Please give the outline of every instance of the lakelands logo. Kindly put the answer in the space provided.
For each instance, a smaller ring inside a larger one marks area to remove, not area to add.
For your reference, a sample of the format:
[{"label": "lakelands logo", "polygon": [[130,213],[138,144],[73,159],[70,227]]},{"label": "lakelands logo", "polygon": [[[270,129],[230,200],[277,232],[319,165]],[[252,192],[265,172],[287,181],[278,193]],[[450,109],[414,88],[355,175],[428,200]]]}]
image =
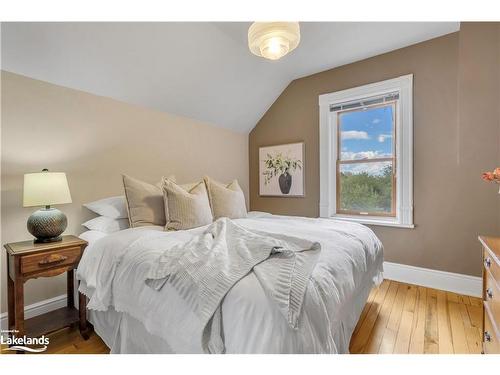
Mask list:
[{"label": "lakelands logo", "polygon": [[38,353],[46,351],[49,343],[49,338],[44,335],[40,337],[35,338],[29,337],[25,335],[21,337],[16,337],[15,334],[17,331],[2,330],[0,336],[0,344],[9,346],[5,348],[4,347],[3,351],[9,350],[14,351],[22,351],[34,353]]}]

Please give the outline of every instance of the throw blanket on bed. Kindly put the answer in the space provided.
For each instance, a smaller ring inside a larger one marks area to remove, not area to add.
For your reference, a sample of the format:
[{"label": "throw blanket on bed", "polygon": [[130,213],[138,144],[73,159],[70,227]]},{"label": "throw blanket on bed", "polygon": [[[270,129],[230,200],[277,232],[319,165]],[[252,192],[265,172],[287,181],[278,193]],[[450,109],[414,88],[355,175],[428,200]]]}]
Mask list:
[{"label": "throw blanket on bed", "polygon": [[237,282],[253,270],[267,295],[275,302],[292,328],[296,328],[309,278],[318,258],[320,247],[319,243],[287,236],[248,230],[236,224],[232,220],[224,218],[218,220],[208,227],[205,232],[185,244],[174,247],[163,254],[149,272],[146,284],[159,291],[167,281],[174,287],[200,319],[204,328],[201,340],[204,352],[223,353],[224,349],[221,302],[225,296]]}]

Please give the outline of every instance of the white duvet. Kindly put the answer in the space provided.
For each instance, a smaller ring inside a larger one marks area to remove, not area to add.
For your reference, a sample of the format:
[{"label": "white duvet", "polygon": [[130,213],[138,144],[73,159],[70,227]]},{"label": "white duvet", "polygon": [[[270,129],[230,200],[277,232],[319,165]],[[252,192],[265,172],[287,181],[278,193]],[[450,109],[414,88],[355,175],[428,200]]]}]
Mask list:
[{"label": "white duvet", "polygon": [[[370,287],[381,281],[383,255],[381,243],[370,229],[362,225],[332,220],[265,215],[234,221],[246,228],[273,233],[286,234],[321,243],[321,254],[310,279],[297,329],[291,327],[273,302],[268,299],[253,272],[236,284],[225,297],[222,308],[224,338],[227,353],[331,353],[346,352],[353,326],[360,312],[359,299],[363,304]],[[203,327],[199,320],[173,288],[167,285],[159,291],[149,288],[144,281],[151,267],[163,252],[174,246],[188,241],[203,231],[205,227],[187,231],[165,232],[153,227],[143,227],[116,232],[96,242],[86,250],[78,268],[77,277],[81,280],[80,291],[89,297],[88,308],[99,311],[115,310],[126,313],[140,322],[150,334],[162,338],[175,353],[201,353],[200,333]]]}]

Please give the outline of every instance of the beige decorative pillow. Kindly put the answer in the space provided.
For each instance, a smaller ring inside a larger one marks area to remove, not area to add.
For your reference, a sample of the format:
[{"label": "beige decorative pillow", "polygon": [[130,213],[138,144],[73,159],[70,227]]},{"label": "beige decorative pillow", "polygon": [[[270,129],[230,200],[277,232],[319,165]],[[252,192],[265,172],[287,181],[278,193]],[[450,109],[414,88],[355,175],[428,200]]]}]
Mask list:
[{"label": "beige decorative pillow", "polygon": [[213,180],[206,176],[204,180],[206,184],[208,192],[213,215],[215,220],[221,217],[225,217],[234,219],[247,217],[247,212],[244,194],[237,181],[237,179],[226,185]]},{"label": "beige decorative pillow", "polygon": [[123,174],[123,182],[130,225],[132,227],[137,227],[155,225],[164,226],[166,223],[165,210],[162,189],[158,186],[153,185],[139,180]]},{"label": "beige decorative pillow", "polygon": [[164,204],[166,221],[167,223],[169,220],[168,206],[167,202],[164,197],[165,196],[163,192],[163,185],[165,181],[166,180],[170,180],[170,181],[175,183],[183,189],[188,192],[195,187],[201,182],[199,181],[190,183],[182,184],[177,184],[177,182],[175,176],[170,176],[168,177],[162,177],[162,181],[159,185],[160,189],[162,192],[162,196],[164,200]]},{"label": "beige decorative pillow", "polygon": [[198,227],[212,223],[213,219],[205,183],[202,181],[193,186],[187,185],[180,186],[170,179],[163,179],[163,193],[165,209],[165,213],[167,220],[165,229],[170,230],[184,230]]}]

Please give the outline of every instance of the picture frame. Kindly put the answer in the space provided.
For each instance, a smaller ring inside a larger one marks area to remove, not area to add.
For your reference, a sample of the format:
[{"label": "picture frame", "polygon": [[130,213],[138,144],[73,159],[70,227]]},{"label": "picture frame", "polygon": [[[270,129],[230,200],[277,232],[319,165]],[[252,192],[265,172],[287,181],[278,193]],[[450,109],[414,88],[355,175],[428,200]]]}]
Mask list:
[{"label": "picture frame", "polygon": [[305,146],[304,142],[291,143],[259,147],[259,196],[266,197],[305,197]]}]

